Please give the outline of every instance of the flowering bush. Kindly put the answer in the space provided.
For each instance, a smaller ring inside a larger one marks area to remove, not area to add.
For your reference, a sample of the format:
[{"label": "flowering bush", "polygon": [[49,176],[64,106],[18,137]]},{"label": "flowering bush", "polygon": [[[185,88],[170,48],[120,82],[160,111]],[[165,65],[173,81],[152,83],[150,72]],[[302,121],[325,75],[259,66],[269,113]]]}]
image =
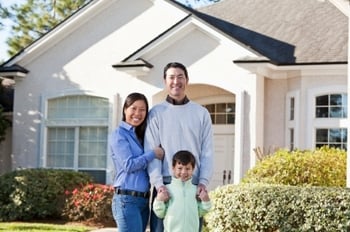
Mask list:
[{"label": "flowering bush", "polygon": [[99,184],[89,184],[76,188],[71,191],[66,190],[65,194],[66,196],[66,200],[63,212],[63,216],[72,221],[88,221],[96,223],[114,223],[113,217],[112,215],[111,204],[114,191],[113,187],[105,185]]}]

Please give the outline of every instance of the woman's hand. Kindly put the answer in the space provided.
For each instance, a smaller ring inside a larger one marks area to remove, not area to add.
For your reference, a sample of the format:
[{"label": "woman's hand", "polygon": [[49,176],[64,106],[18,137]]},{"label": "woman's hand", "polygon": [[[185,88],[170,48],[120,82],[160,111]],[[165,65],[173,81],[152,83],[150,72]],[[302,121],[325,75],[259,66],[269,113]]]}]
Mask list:
[{"label": "woman's hand", "polygon": [[156,147],[154,150],[155,155],[157,159],[162,160],[163,160],[164,155],[164,151],[163,148],[159,147]]}]

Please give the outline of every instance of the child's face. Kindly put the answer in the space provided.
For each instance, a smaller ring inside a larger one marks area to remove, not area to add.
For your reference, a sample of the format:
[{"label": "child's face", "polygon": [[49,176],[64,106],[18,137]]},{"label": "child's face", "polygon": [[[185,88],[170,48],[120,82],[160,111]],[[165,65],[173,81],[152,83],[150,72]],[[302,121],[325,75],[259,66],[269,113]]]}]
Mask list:
[{"label": "child's face", "polygon": [[184,165],[180,163],[176,163],[175,167],[173,167],[173,172],[174,176],[178,179],[181,179],[182,181],[186,181],[190,179],[192,177],[193,169],[192,165],[190,163],[186,165]]}]

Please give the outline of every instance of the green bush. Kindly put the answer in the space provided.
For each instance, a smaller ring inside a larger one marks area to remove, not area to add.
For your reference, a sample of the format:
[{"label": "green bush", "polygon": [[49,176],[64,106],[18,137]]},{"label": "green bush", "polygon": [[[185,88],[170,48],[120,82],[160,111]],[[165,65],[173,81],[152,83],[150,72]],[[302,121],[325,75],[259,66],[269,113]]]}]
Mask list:
[{"label": "green bush", "polygon": [[66,191],[66,196],[67,196],[63,212],[63,215],[70,221],[88,221],[94,223],[111,224],[115,226],[111,208],[112,199],[114,192],[114,188],[110,186],[98,184],[89,184],[76,188],[71,191]]},{"label": "green bush", "polygon": [[333,148],[324,147],[311,151],[294,151],[290,152],[286,150],[279,150],[272,155],[264,159],[253,168],[248,171],[242,181],[244,183],[256,183],[277,184],[281,184],[297,186],[324,186],[345,187],[346,183],[346,151]]},{"label": "green bush", "polygon": [[279,185],[242,184],[240,185],[228,185],[218,188],[210,193],[213,206],[212,210],[205,216],[206,228],[207,231],[220,232],[228,231],[233,232],[261,231],[266,232],[287,232],[320,231],[324,232],[343,231],[343,232],[350,231],[350,189],[342,188],[316,187],[302,187]]},{"label": "green bush", "polygon": [[7,173],[0,176],[0,221],[10,221],[19,220],[26,221],[35,219],[60,218],[62,213],[65,197],[65,191],[70,190],[79,185],[86,183],[91,182],[91,177],[86,174],[73,171],[48,169],[24,169]]}]

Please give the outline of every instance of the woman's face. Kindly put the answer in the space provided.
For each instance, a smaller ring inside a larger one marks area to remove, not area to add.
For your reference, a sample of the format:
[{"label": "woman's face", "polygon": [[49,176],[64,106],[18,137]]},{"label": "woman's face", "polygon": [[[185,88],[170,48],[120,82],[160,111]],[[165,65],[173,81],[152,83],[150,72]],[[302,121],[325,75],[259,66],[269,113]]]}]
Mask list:
[{"label": "woman's face", "polygon": [[136,100],[134,103],[124,110],[125,117],[125,121],[129,124],[135,127],[139,126],[145,119],[146,115],[146,103],[142,100]]}]

